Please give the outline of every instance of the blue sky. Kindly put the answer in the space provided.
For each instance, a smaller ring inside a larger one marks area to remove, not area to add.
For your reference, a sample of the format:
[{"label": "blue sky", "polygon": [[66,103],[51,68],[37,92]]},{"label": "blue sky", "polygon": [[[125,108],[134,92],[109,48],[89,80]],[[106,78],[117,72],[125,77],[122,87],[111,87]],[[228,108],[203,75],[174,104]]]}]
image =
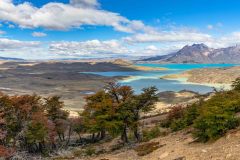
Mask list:
[{"label": "blue sky", "polygon": [[190,45],[194,43],[205,43],[209,46],[215,48],[226,47],[240,43],[240,23],[239,19],[240,15],[240,1],[232,0],[187,0],[185,1],[179,0],[87,0],[5,0],[0,0],[0,56],[6,56],[31,59],[68,58],[66,57],[87,58],[133,56],[149,56],[165,54],[172,52],[186,45]]}]

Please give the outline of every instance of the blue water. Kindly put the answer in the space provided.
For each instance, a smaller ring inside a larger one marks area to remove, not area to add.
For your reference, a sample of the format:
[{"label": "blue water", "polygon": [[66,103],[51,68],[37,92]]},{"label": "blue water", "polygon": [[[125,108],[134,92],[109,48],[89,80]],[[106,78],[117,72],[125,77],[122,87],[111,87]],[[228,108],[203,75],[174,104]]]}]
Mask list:
[{"label": "blue water", "polygon": [[237,66],[239,64],[136,64],[139,66],[154,67],[156,68],[161,67],[171,69],[186,70],[196,69],[201,68],[217,68]]},{"label": "blue water", "polygon": [[158,88],[159,92],[166,91],[172,91],[189,90],[201,93],[202,94],[210,92],[214,89],[213,88],[208,86],[193,84],[182,83],[181,81],[173,80],[167,80],[161,79],[161,77],[167,75],[180,73],[188,70],[202,68],[216,68],[229,67],[236,66],[236,64],[136,64],[139,66],[154,67],[158,68],[159,67],[167,68],[169,70],[155,71],[142,71],[120,72],[84,72],[86,73],[97,74],[99,75],[112,77],[117,76],[123,76],[130,77],[124,80],[120,80],[119,83],[126,85],[132,86],[134,90],[136,93],[140,93],[142,89],[143,88],[151,86],[155,86]]}]

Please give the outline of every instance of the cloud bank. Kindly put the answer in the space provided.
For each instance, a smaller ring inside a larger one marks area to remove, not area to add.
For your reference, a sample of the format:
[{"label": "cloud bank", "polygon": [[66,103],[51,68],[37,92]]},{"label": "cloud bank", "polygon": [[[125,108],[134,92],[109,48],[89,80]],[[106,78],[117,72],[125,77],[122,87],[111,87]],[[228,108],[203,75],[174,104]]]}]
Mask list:
[{"label": "cloud bank", "polygon": [[[81,28],[87,26],[104,26],[111,27],[115,30],[121,32],[126,32],[128,35],[118,39],[108,40],[99,40],[95,38],[91,40],[81,41],[51,41],[46,42],[36,41],[23,41],[11,38],[9,38],[6,32],[1,27],[0,34],[0,49],[2,54],[17,56],[20,58],[37,58],[42,57],[46,58],[65,57],[104,57],[121,55],[122,56],[146,56],[169,53],[178,49],[188,44],[199,43],[204,43],[211,47],[215,48],[226,47],[240,43],[240,32],[235,32],[217,37],[209,34],[193,30],[179,29],[172,29],[164,30],[144,24],[141,20],[132,20],[117,13],[105,10],[101,8],[101,4],[96,0],[70,0],[69,3],[50,2],[40,7],[37,7],[28,2],[24,2],[17,4],[13,3],[13,0],[0,0],[0,21],[7,25],[12,29],[19,26],[22,29],[30,29],[33,37],[38,38],[44,37],[48,38],[47,31],[56,30],[62,30],[66,31],[75,28]],[[214,30],[222,26],[221,22],[216,24],[208,24],[205,29]],[[36,32],[37,28],[41,29],[45,32]]]},{"label": "cloud bank", "polygon": [[57,30],[67,30],[73,28],[78,28],[82,26],[88,25],[99,26],[108,26],[113,27],[116,31],[127,32],[131,33],[140,30],[149,30],[150,27],[145,26],[142,21],[134,20],[130,20],[122,16],[117,13],[111,12],[104,10],[98,8],[99,4],[96,0],[71,0],[69,4],[50,2],[39,8],[34,6],[30,3],[26,2],[19,4],[14,4],[12,0],[0,0],[0,20],[14,23],[18,25],[22,28],[38,28],[40,27],[48,29]]}]

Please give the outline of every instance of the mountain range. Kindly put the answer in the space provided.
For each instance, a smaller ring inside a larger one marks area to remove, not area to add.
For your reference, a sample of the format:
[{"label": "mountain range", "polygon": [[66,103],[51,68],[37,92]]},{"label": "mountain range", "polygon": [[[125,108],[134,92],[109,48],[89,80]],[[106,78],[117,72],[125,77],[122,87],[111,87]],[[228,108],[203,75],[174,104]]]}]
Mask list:
[{"label": "mountain range", "polygon": [[24,59],[17,58],[9,57],[0,57],[0,60],[6,60],[19,61],[23,61]]},{"label": "mountain range", "polygon": [[176,52],[171,53],[167,55],[157,56],[144,59],[140,60],[143,61],[149,61],[163,63],[240,63],[240,46],[238,45],[225,48],[213,49],[202,43],[200,44],[194,44],[190,46],[188,45],[184,46],[183,48]]}]

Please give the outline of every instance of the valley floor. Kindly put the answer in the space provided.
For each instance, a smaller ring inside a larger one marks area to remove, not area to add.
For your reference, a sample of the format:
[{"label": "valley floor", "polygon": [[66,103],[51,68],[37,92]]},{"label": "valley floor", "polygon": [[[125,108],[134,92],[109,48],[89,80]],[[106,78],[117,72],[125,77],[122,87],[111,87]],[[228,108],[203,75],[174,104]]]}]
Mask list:
[{"label": "valley floor", "polygon": [[66,105],[66,109],[70,110],[73,115],[80,111],[85,103],[84,97],[88,95],[88,93],[93,93],[103,88],[104,85],[108,82],[116,80],[118,78],[107,77],[91,74],[80,73],[83,72],[100,71],[134,71],[135,69],[128,67],[123,66],[109,62],[101,62],[97,63],[87,62],[73,62],[65,61],[53,62],[49,61],[39,62],[24,62],[5,61],[0,63],[0,90],[5,93],[12,95],[34,94],[35,93],[44,97],[56,95],[62,97],[62,99]]}]

